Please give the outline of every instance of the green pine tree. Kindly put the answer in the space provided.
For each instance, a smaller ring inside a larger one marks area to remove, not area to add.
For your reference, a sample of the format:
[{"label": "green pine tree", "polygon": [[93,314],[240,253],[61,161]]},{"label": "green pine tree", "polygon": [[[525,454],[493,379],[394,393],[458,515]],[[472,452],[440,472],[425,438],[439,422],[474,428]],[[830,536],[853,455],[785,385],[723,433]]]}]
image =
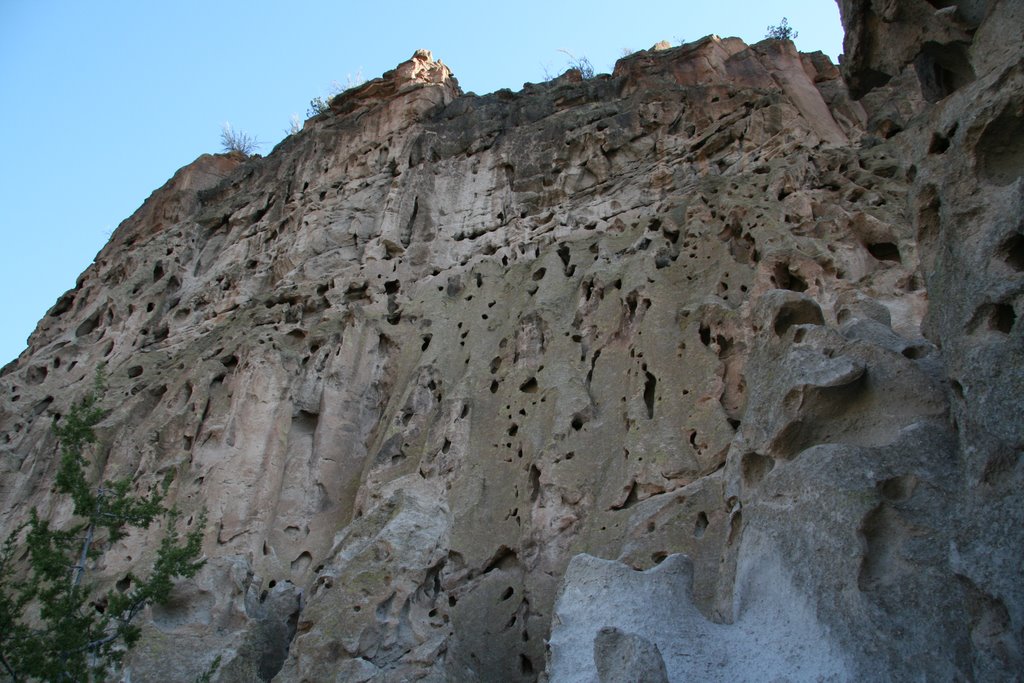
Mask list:
[{"label": "green pine tree", "polygon": [[773,40],[788,40],[793,41],[800,35],[790,26],[786,17],[783,17],[779,25],[768,25],[765,38]]},{"label": "green pine tree", "polygon": [[[177,531],[178,511],[162,506],[163,491],[143,496],[131,495],[129,480],[107,481],[96,487],[88,482],[86,455],[97,439],[93,429],[107,414],[100,406],[104,388],[103,371],[99,371],[93,389],[53,426],[62,450],[55,483],[57,492],[71,496],[76,522],[66,529],[55,529],[33,509],[27,522],[15,529],[0,548],[0,672],[12,681],[103,681],[138,639],[141,631],[132,621],[148,603],[164,604],[168,601],[176,577],[193,577],[201,567],[201,540],[206,515],[182,538]],[[128,588],[99,595],[85,580],[86,564],[100,554],[99,547],[122,538],[131,528],[146,529],[160,516],[167,530],[159,547],[154,565],[145,579],[129,575]]]}]

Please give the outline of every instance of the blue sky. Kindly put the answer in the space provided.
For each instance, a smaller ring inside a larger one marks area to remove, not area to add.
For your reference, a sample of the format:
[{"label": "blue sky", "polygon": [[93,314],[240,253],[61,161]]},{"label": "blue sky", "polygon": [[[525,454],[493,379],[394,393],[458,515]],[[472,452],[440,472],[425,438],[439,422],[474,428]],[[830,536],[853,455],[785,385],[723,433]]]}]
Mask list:
[{"label": "blue sky", "polygon": [[711,33],[757,41],[785,15],[799,34],[796,44],[803,51],[821,50],[837,61],[843,36],[834,0],[739,0],[652,2],[519,2],[514,4],[436,0],[430,3],[270,2],[197,2],[0,0],[0,143],[5,156],[0,167],[0,367],[21,353],[36,323],[91,262],[114,228],[181,167],[203,153],[219,151],[220,127],[226,121],[264,141],[264,155],[284,136],[291,114],[304,115],[311,98],[359,76],[372,79],[425,47],[451,67],[464,90],[481,94],[543,80],[546,71],[557,76],[567,65],[562,49],[588,58],[599,72],[607,72],[625,49],[644,50],[660,40],[691,41]]}]

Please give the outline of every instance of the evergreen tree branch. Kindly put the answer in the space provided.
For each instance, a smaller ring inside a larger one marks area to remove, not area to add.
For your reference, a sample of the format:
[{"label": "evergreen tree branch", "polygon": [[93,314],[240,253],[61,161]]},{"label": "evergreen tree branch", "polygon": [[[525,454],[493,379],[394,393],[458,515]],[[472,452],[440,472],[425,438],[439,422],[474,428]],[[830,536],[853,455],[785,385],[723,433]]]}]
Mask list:
[{"label": "evergreen tree branch", "polygon": [[[60,457],[55,484],[58,491],[71,497],[75,515],[80,521],[63,530],[55,529],[33,509],[27,522],[17,527],[0,547],[0,669],[12,680],[83,681],[104,680],[142,633],[133,621],[149,603],[167,603],[176,578],[192,578],[202,566],[201,541],[206,519],[204,511],[195,527],[182,538],[177,529],[179,511],[163,507],[161,491],[142,496],[132,494],[130,480],[107,482],[96,488],[88,482],[86,452],[97,441],[93,428],[108,414],[99,406],[105,381],[99,371],[92,391],[74,406],[53,429],[60,443]],[[94,557],[97,535],[104,530],[106,543],[120,539],[132,528],[146,529],[161,515],[166,520],[165,531],[147,580],[128,575],[135,586],[129,593],[112,590],[90,602],[94,592],[84,580],[88,559]],[[15,554],[21,535],[27,552],[16,563]]]}]

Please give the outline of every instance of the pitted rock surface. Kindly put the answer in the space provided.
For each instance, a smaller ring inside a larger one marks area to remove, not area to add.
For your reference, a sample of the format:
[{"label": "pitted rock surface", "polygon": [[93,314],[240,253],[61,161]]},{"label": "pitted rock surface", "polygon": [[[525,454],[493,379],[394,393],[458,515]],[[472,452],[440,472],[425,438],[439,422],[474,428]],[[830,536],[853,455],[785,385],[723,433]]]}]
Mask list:
[{"label": "pitted rock surface", "polygon": [[[166,482],[185,525],[207,508],[206,566],[195,579],[178,585],[172,605],[149,611],[124,675],[142,681],[193,680],[220,654],[220,681],[560,681],[556,597],[574,591],[571,567],[585,556],[640,576],[667,572],[686,555],[685,630],[641,601],[636,624],[616,623],[614,581],[589,627],[618,629],[645,662],[655,643],[671,679],[706,676],[711,660],[680,656],[679,642],[697,632],[733,643],[720,670],[739,676],[765,671],[759,650],[782,677],[808,672],[845,679],[1011,680],[1022,667],[1021,487],[1023,249],[1020,3],[843,2],[851,99],[841,72],[821,54],[799,54],[789,42],[710,38],[624,57],[611,74],[585,80],[577,73],[484,96],[463,95],[449,69],[425,50],[382,77],[341,95],[265,158],[207,155],[183,169],[120,226],[92,265],[39,323],[26,351],[0,375],[0,526],[9,530],[33,508],[67,522],[68,507],[50,492],[57,448],[50,426],[86,388],[102,362],[111,383],[95,456],[104,477],[131,477],[141,490]],[[101,589],[147,566],[160,530],[114,543],[90,571]],[[597,671],[593,633],[572,650]]]}]

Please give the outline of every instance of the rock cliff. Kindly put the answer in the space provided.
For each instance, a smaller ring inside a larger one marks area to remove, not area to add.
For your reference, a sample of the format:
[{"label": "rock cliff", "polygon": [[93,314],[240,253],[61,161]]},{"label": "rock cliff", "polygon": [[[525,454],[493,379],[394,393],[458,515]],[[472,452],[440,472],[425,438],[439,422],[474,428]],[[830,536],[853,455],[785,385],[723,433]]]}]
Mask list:
[{"label": "rock cliff", "polygon": [[[573,70],[550,82],[481,96],[463,93],[448,68],[424,50],[378,79],[346,92],[266,157],[204,156],[184,168],[119,227],[93,264],[40,322],[25,353],[0,375],[0,525],[7,530],[33,507],[62,520],[70,511],[50,489],[57,447],[50,429],[104,362],[111,383],[96,456],[105,477],[130,476],[141,491],[170,479],[169,499],[185,511],[183,526],[208,509],[203,572],[177,587],[173,604],[147,611],[143,639],[125,665],[132,681],[191,680],[221,654],[220,681],[614,681],[633,670],[655,680],[1014,680],[1024,664],[1022,448],[1024,241],[1024,18],[1019,1],[839,0],[847,30],[843,74],[822,54],[800,54],[787,42],[711,38],[623,57],[612,74],[585,80]],[[114,543],[91,570],[100,586],[111,586],[154,555],[156,530]]]}]

